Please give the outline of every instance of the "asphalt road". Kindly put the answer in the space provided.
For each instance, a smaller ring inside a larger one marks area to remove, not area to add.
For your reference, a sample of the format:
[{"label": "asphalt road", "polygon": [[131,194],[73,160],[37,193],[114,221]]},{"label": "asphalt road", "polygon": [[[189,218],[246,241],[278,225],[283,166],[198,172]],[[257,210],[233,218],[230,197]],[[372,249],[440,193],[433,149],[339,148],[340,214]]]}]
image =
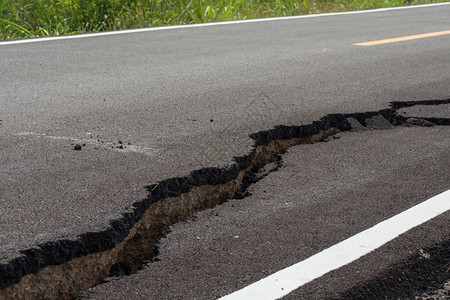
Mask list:
[{"label": "asphalt road", "polygon": [[[172,226],[170,232],[160,244],[158,261],[149,264],[137,274],[120,278],[116,277],[84,294],[87,299],[216,299],[236,291],[281,269],[303,260],[415,205],[449,188],[448,167],[450,163],[449,147],[450,128],[445,126],[399,128],[343,133],[327,142],[292,147],[282,157],[283,165],[278,171],[270,173],[249,188],[251,195],[243,199],[234,199],[218,207],[200,212],[188,220]],[[450,238],[449,211],[357,261],[311,282],[288,295],[285,299],[328,299],[338,297],[345,299],[409,299],[416,290],[420,290],[422,284],[415,284],[410,272],[405,276],[388,274],[389,270],[404,263],[405,258],[418,254],[439,242],[446,242]],[[375,278],[390,278],[367,291],[360,287]],[[397,287],[390,277],[402,280],[414,286]],[[425,271],[421,270],[421,278],[433,278]],[[248,296],[241,299],[260,299]],[[340,295],[351,290],[348,296]],[[444,273],[449,266],[442,266]]]},{"label": "asphalt road", "polygon": [[[207,167],[224,167],[233,163],[233,157],[249,154],[254,142],[248,135],[280,125],[302,125],[311,123],[328,114],[376,111],[388,108],[391,102],[450,99],[450,34],[366,47],[352,45],[363,42],[450,30],[450,4],[436,6],[384,11],[199,27],[183,27],[175,29],[37,42],[24,44],[0,44],[1,194],[0,205],[0,265],[9,267],[12,261],[29,256],[20,252],[51,241],[76,240],[81,233],[107,231],[111,220],[119,219],[136,202],[149,196],[146,186],[170,178],[189,175],[191,171]],[[435,174],[442,180],[420,175],[419,168],[449,169],[448,130],[439,126],[432,129],[413,129],[414,138],[410,141],[399,140],[398,146],[408,143],[419,152],[429,145],[441,145],[430,150],[430,161],[419,160],[409,169],[408,162],[400,158],[392,163],[399,173],[404,167],[409,182],[422,184],[422,189],[412,189],[410,185],[389,187],[397,191],[399,204],[382,208],[378,220],[449,188],[448,172]],[[377,184],[383,186],[405,177],[376,175]],[[380,164],[385,160],[384,150],[366,153]],[[350,180],[358,181],[360,175],[354,167],[349,173]],[[40,263],[27,262],[42,269],[49,260],[37,258]],[[370,188],[359,184],[356,193],[370,193]],[[308,251],[305,255],[333,242],[333,238]],[[244,283],[240,281],[220,290],[220,294]],[[347,229],[349,234],[366,225],[361,224]],[[448,239],[448,229],[434,241]],[[265,273],[282,267],[274,263]],[[246,282],[262,275],[253,272]],[[385,151],[401,151],[387,145]],[[411,202],[402,203],[404,194]],[[342,147],[353,147],[352,141]],[[78,143],[82,150],[73,150]],[[57,257],[64,257],[66,248]],[[448,223],[448,213],[442,221]],[[247,250],[255,246],[248,242]],[[411,153],[413,160],[420,155]]]}]

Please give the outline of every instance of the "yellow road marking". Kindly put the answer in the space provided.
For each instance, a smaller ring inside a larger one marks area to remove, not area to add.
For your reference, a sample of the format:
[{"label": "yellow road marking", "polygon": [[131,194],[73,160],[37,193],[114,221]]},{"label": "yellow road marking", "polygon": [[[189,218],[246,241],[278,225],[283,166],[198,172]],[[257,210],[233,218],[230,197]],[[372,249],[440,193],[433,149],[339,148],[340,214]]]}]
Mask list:
[{"label": "yellow road marking", "polygon": [[398,42],[411,40],[424,38],[437,36],[450,34],[450,30],[446,30],[448,31],[443,31],[430,33],[414,35],[402,37],[387,39],[368,42],[358,43],[353,44],[353,45],[360,46],[370,46],[382,44]]}]

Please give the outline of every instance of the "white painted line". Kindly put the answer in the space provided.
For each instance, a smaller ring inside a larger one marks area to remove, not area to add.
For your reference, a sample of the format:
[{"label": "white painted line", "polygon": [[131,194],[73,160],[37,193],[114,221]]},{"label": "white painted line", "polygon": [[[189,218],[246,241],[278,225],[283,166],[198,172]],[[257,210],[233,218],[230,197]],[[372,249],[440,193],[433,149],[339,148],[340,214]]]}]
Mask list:
[{"label": "white painted line", "polygon": [[278,17],[257,19],[241,20],[220,22],[216,22],[195,24],[170,26],[156,27],[145,28],[115,31],[81,34],[62,36],[45,37],[41,38],[25,39],[6,41],[0,42],[0,46],[6,45],[10,45],[32,43],[53,41],[62,40],[76,39],[97,37],[104,36],[120,35],[134,33],[169,30],[216,26],[223,25],[231,25],[249,23],[279,21],[308,18],[335,16],[371,13],[382,12],[394,10],[399,10],[421,8],[433,7],[435,6],[450,5],[450,2],[442,2],[444,3],[439,3],[419,5],[395,7],[374,9],[368,10],[331,13],[316,14],[295,16]]},{"label": "white painted line", "polygon": [[370,228],[312,256],[305,260],[277,272],[246,287],[222,298],[221,300],[244,299],[278,299],[297,289],[303,285],[333,270],[337,269],[350,263],[378,248],[409,230],[449,210],[450,208],[450,190],[446,191]]}]

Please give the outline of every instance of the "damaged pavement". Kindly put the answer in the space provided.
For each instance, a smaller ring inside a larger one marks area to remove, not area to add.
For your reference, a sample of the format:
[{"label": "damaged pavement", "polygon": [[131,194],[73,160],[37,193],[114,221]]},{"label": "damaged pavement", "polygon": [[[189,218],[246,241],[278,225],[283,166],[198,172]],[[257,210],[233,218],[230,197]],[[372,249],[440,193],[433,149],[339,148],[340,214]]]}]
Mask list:
[{"label": "damaged pavement", "polygon": [[[448,171],[441,164],[448,165],[448,118],[450,99],[412,103],[393,103],[391,108],[376,112],[328,115],[309,125],[279,127],[250,135],[254,142],[253,149],[247,156],[235,157],[235,164],[225,168],[207,168],[192,172],[190,176],[168,179],[146,187],[149,193],[146,199],[133,205],[134,210],[111,222],[109,230],[83,234],[73,241],[61,240],[41,244],[38,248],[22,251],[22,256],[2,265],[3,285],[1,292],[6,298],[14,295],[25,298],[45,292],[46,297],[66,297],[121,298],[130,293],[146,298],[156,294],[160,298],[202,295],[208,298],[221,296],[269,272],[271,268],[255,272],[254,267],[236,272],[234,258],[230,251],[244,260],[253,260],[243,254],[250,250],[244,245],[265,245],[249,251],[253,259],[268,255],[268,265],[274,262],[285,266],[291,260],[307,256],[392,215],[446,188],[448,184]],[[186,274],[194,283],[205,281],[194,276],[204,276],[206,271],[196,264],[213,254],[208,253],[216,237],[221,240],[229,230],[236,230],[234,238],[244,243],[239,246],[225,247],[223,255],[214,245],[213,253],[225,260],[221,272],[217,272],[218,282],[208,280],[208,286],[200,285],[196,289],[188,288]],[[421,277],[403,289],[406,296],[423,291],[423,287],[441,283],[448,258],[446,239],[431,239],[407,250],[414,254],[423,248],[437,247],[441,251],[431,273]],[[356,290],[364,282],[363,277],[347,281],[346,289],[326,285],[330,291],[301,295],[307,298],[336,296]],[[201,224],[199,231],[211,234],[208,241],[200,234],[188,233],[194,238],[195,246],[191,244],[192,239],[171,241],[183,254],[177,253],[175,257],[166,257],[174,246],[165,245],[178,235],[178,231],[193,230]],[[402,174],[433,174],[433,193]],[[288,238],[299,244],[282,256],[283,250],[274,250],[278,238]],[[167,289],[167,282],[160,286],[146,282],[169,275],[175,288]],[[374,294],[362,294],[383,297],[387,295],[384,286],[380,288],[375,279],[374,287],[364,288]],[[238,206],[256,202],[261,202],[244,216]],[[226,274],[231,279],[246,278],[232,285],[220,288]],[[394,255],[391,261],[383,261],[387,266],[400,265],[404,256]],[[268,218],[272,221],[262,224],[245,224],[251,220],[259,220]],[[374,152],[384,152],[383,159],[370,160]],[[199,245],[207,248],[195,251],[198,258],[189,253]],[[282,222],[286,212],[293,215],[290,221]],[[388,178],[404,188],[385,183]],[[388,282],[387,284],[398,293],[402,291]],[[128,277],[141,284],[128,284]],[[393,196],[398,189],[406,193]],[[203,289],[214,293],[203,295]],[[351,210],[346,201],[355,205]],[[279,220],[274,216],[283,211]],[[294,248],[297,255],[290,255]],[[273,237],[266,234],[273,231]]]},{"label": "damaged pavement", "polygon": [[[286,267],[427,199],[449,189],[449,127],[450,79],[448,35],[367,47],[353,45],[362,42],[440,31],[448,27],[449,4],[441,4],[403,9],[238,23],[185,27],[109,35],[39,40],[9,44],[0,42],[0,183],[0,299],[82,299],[215,298],[224,296],[282,268]],[[288,298],[379,298],[395,296],[410,298],[435,291],[448,281],[448,212],[412,230],[357,261],[323,276],[293,292]]]}]

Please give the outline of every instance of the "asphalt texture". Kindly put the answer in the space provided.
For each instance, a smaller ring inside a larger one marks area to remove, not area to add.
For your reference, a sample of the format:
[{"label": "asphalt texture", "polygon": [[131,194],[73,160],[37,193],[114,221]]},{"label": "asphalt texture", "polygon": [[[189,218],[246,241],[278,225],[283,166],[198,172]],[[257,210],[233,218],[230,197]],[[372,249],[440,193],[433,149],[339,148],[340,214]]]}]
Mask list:
[{"label": "asphalt texture", "polygon": [[[107,282],[82,295],[91,299],[215,299],[242,288],[281,269],[303,260],[423,201],[448,189],[449,185],[448,167],[450,163],[449,147],[450,128],[445,126],[429,127],[396,127],[392,129],[359,131],[342,133],[326,142],[292,147],[282,157],[282,166],[248,188],[251,195],[242,199],[235,199],[215,208],[198,213],[188,220],[174,225],[159,246],[158,261],[148,264],[142,271],[127,277],[109,278]],[[341,269],[332,272],[306,285],[284,298],[291,299],[320,299],[331,298],[354,299],[409,298],[423,287],[412,280],[406,288],[399,288],[392,283],[400,279],[409,280],[395,275],[386,283],[372,289],[370,294],[358,290],[361,285],[377,277],[385,278],[385,272],[402,264],[405,259],[440,242],[446,242],[450,237],[448,225],[450,213],[448,212],[391,242],[365,257]],[[360,291],[347,297],[340,295],[353,289]],[[428,273],[421,271],[424,278],[431,278]]]},{"label": "asphalt texture", "polygon": [[[444,36],[369,47],[353,47],[353,43],[445,30],[449,28],[450,5],[371,13],[180,29],[17,45],[0,45],[1,194],[0,205],[0,264],[7,264],[14,258],[23,257],[22,251],[50,241],[76,240],[79,235],[88,232],[101,232],[109,228],[110,221],[121,217],[135,202],[147,197],[146,186],[170,178],[187,175],[192,171],[207,167],[222,167],[233,163],[233,157],[248,154],[253,144],[250,134],[282,125],[297,125],[308,124],[328,114],[373,111],[388,108],[391,101],[441,100],[450,98],[450,38]],[[417,202],[445,187],[433,188],[435,181],[410,170],[405,177],[431,187],[425,196],[422,189],[412,196]],[[413,141],[414,145],[430,137],[429,131],[417,131],[422,135]],[[359,171],[355,169],[347,175],[356,183],[359,179]],[[385,158],[382,152],[372,152],[381,163]],[[399,186],[399,194],[408,192],[410,188]],[[389,208],[384,208],[385,217],[394,211]],[[446,134],[433,127],[441,139]],[[439,165],[449,166],[447,159]]]}]

